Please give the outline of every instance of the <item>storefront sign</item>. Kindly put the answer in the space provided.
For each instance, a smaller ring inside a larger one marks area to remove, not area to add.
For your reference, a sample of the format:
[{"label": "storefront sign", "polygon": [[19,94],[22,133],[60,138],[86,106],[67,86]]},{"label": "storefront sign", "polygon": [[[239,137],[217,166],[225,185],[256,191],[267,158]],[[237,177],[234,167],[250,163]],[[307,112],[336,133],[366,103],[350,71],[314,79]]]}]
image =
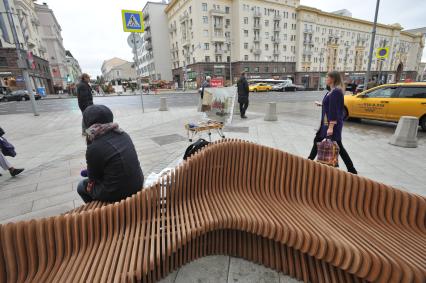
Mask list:
[{"label": "storefront sign", "polygon": [[214,68],[220,69],[224,69],[226,67],[223,65],[214,65]]},{"label": "storefront sign", "polygon": [[10,72],[0,72],[0,76],[9,76],[13,74]]},{"label": "storefront sign", "polygon": [[222,78],[212,78],[211,81],[211,87],[223,87],[224,85],[224,79]]},{"label": "storefront sign", "polygon": [[16,76],[16,82],[24,82],[24,80],[23,76]]}]

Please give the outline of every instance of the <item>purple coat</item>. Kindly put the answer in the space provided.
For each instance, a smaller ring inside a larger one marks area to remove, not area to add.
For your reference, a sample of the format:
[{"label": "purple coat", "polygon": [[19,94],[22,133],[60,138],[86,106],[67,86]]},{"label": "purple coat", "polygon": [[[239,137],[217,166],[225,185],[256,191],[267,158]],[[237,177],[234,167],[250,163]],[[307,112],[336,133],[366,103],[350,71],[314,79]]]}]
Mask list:
[{"label": "purple coat", "polygon": [[335,121],[338,123],[334,127],[333,134],[331,138],[336,141],[341,141],[342,137],[343,119],[344,100],[344,96],[342,90],[338,88],[336,88],[329,92],[325,95],[322,102],[322,107],[321,126],[318,134],[320,138],[327,138],[327,132],[329,121]]}]

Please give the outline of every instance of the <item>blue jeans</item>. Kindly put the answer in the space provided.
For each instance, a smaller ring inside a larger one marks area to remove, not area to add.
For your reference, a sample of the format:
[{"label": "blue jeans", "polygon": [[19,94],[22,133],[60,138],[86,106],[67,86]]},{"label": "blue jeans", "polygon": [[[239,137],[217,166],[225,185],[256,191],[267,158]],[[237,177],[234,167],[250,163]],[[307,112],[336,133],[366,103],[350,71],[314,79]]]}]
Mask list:
[{"label": "blue jeans", "polygon": [[77,190],[78,193],[85,203],[86,203],[90,202],[94,200],[92,196],[90,194],[86,189],[89,181],[88,179],[84,179],[80,181],[78,185]]}]

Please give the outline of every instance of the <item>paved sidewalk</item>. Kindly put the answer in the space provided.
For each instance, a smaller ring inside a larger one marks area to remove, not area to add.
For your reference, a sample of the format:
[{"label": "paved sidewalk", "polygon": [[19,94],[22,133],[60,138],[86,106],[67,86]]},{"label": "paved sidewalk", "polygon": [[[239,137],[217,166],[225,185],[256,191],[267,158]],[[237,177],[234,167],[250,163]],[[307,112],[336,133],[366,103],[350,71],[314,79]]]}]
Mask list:
[{"label": "paved sidewalk", "polygon": [[[49,113],[36,117],[30,114],[5,115],[1,117],[1,125],[7,132],[6,136],[17,148],[18,156],[10,160],[14,166],[27,168],[23,174],[14,178],[5,173],[0,179],[0,223],[55,215],[79,207],[82,203],[76,191],[80,170],[85,167],[85,143],[80,134],[81,115],[79,110]],[[426,175],[426,132],[419,132],[419,148],[410,149],[392,146],[388,142],[395,129],[395,124],[365,121],[359,123],[347,123],[344,129],[343,142],[361,175],[417,194],[426,195],[426,186],[424,182]],[[151,172],[158,172],[181,156],[188,144],[183,126],[186,122],[199,120],[200,114],[193,108],[174,108],[170,105],[171,110],[167,112],[148,110],[144,115],[138,110],[114,110],[115,119],[131,136],[135,144],[144,173],[146,178]],[[287,151],[302,156],[307,156],[311,148],[315,130],[319,123],[319,109],[314,107],[311,102],[289,102],[278,104],[278,122],[264,122],[263,117],[266,104],[254,104],[250,106],[247,120],[242,120],[236,116],[232,125],[228,126],[225,133],[228,138],[240,138]],[[224,256],[204,258],[187,265],[166,278],[163,282],[297,282],[269,269],[242,260]],[[341,161],[342,170],[346,168]]]}]

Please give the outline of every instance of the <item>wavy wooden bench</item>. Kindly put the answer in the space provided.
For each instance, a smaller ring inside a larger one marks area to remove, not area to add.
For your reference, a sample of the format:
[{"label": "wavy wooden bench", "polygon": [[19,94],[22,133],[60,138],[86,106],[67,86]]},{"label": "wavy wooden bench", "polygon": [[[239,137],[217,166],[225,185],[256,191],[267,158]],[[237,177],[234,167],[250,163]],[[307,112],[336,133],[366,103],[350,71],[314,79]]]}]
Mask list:
[{"label": "wavy wooden bench", "polygon": [[40,220],[0,225],[0,282],[155,282],[186,263],[207,255],[224,254],[247,259],[307,282],[426,282],[426,233],[425,224],[426,202],[424,197],[408,193],[273,149],[240,141],[225,141],[211,145],[178,167],[173,174],[160,182],[119,203],[107,205],[93,203],[68,214]]}]

